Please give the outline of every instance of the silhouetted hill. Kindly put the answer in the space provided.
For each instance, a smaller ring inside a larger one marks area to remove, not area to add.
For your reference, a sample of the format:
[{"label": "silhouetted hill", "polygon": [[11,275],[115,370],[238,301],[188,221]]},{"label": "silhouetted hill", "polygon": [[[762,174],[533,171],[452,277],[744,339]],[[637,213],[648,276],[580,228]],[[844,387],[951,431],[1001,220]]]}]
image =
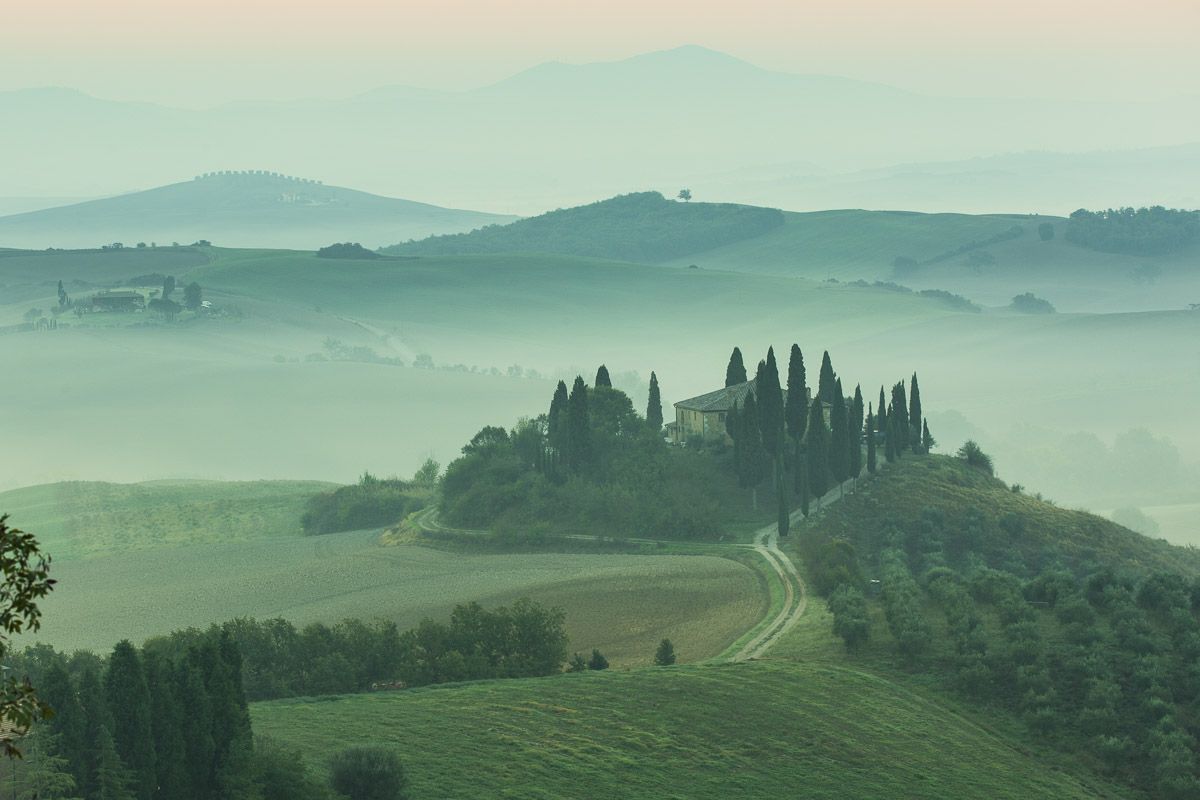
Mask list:
[{"label": "silhouetted hill", "polygon": [[212,174],[149,190],[0,218],[0,243],[14,247],[93,247],[118,241],[130,246],[140,241],[191,243],[202,239],[226,246],[253,246],[315,249],[332,241],[358,241],[371,248],[395,240],[471,230],[482,225],[510,221],[513,217],[444,208],[403,199],[390,198],[273,173],[254,171]]},{"label": "silhouetted hill", "polygon": [[539,252],[654,263],[686,256],[761,235],[783,224],[784,216],[780,210],[730,204],[676,202],[667,199],[655,191],[624,195],[579,207],[556,210],[504,226],[492,226],[464,234],[441,236],[386,248],[385,252],[404,255],[446,255]]}]

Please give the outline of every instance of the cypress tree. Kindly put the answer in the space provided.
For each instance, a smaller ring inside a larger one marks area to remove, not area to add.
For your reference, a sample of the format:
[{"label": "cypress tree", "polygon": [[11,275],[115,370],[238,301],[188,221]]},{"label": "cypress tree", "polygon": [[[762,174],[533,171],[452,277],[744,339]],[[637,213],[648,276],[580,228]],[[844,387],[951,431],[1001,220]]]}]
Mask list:
[{"label": "cypress tree", "polygon": [[898,456],[896,445],[896,439],[894,419],[895,418],[894,409],[889,408],[887,415],[887,426],[885,432],[885,458],[890,463],[894,462]]},{"label": "cypress tree", "polygon": [[797,466],[796,473],[797,487],[800,497],[800,509],[805,517],[809,515],[811,493],[809,479],[808,457],[806,447],[802,444],[797,451]]},{"label": "cypress tree", "polygon": [[813,400],[810,410],[806,440],[808,485],[818,501],[829,489],[830,472],[829,463],[829,430],[825,423],[822,400],[818,397]]},{"label": "cypress tree", "polygon": [[603,387],[612,388],[612,385],[609,373],[606,366],[602,364],[597,371],[594,382],[594,387]]},{"label": "cypress tree", "polygon": [[887,406],[885,396],[884,388],[881,384],[879,395],[878,405],[879,411],[876,416],[876,428],[878,433],[882,434],[886,434],[887,428]]},{"label": "cypress tree", "polygon": [[839,484],[845,481],[849,476],[849,420],[840,379],[835,382],[835,390],[830,417],[830,454],[829,461],[834,480]]},{"label": "cypress tree", "polygon": [[793,475],[793,491],[801,493],[802,470],[801,465],[801,450],[807,424],[808,404],[808,391],[806,383],[806,371],[802,353],[797,344],[793,344],[790,351],[787,382],[787,395],[785,409],[785,421],[788,435],[791,440],[792,450],[791,463]]},{"label": "cypress tree", "polygon": [[757,487],[763,480],[766,455],[762,445],[759,417],[754,393],[747,393],[743,410],[737,415],[739,434],[737,438],[738,470],[739,484],[743,489],[752,489],[752,506],[757,507]]},{"label": "cypress tree", "polygon": [[727,367],[725,382],[725,387],[729,387],[747,382],[747,374],[741,351],[738,347],[734,347]]},{"label": "cypress tree", "polygon": [[787,498],[787,493],[784,489],[785,485],[781,475],[777,477],[777,529],[779,537],[785,537],[789,535],[790,529],[790,510]]},{"label": "cypress tree", "polygon": [[892,406],[889,412],[889,418],[895,416],[894,425],[895,445],[897,456],[909,447],[909,417],[907,409],[906,391],[902,380],[893,387],[892,396]]},{"label": "cypress tree", "polygon": [[927,419],[923,419],[922,444],[922,449],[924,453],[928,454],[937,443],[933,436],[931,435],[928,424]]},{"label": "cypress tree", "polygon": [[209,690],[213,703],[213,722],[216,763],[216,775],[222,796],[234,798],[246,796],[251,791],[249,783],[252,778],[251,758],[253,742],[249,713],[242,682],[242,658],[236,643],[228,630],[222,629],[214,649],[216,656]]},{"label": "cypress tree", "polygon": [[106,726],[99,727],[97,739],[94,744],[96,768],[91,781],[92,789],[91,800],[134,800],[140,796],[136,792],[137,776],[125,766],[120,757],[112,735]]},{"label": "cypress tree", "polygon": [[154,800],[190,800],[185,769],[185,748],[181,731],[183,725],[172,666],[162,658],[144,651],[143,660],[150,697],[151,711],[151,731],[155,745],[157,790]]},{"label": "cypress tree", "polygon": [[910,400],[908,405],[909,417],[909,425],[910,429],[913,433],[914,439],[917,439],[922,429],[923,416],[917,374],[914,372],[911,379],[910,388]]},{"label": "cypress tree", "polygon": [[89,769],[87,751],[92,746],[87,737],[87,719],[71,678],[62,664],[56,661],[47,670],[38,687],[38,694],[54,711],[54,716],[46,723],[50,736],[56,741],[58,753],[65,759],[67,768],[79,789],[88,782]]},{"label": "cypress tree", "polygon": [[78,695],[85,722],[85,747],[83,751],[84,773],[76,782],[79,795],[89,799],[97,796],[96,780],[100,765],[97,747],[102,738],[107,737],[111,745],[111,729],[112,723],[105,700],[105,696],[99,670],[89,663],[80,674]]},{"label": "cypress tree", "polygon": [[867,426],[867,467],[868,473],[872,475],[876,474],[877,468],[876,439],[874,427],[875,420],[870,405],[868,405]]},{"label": "cypress tree", "polygon": [[818,392],[819,398],[826,403],[832,404],[835,391],[836,391],[836,375],[832,367],[831,360],[828,351],[824,351],[823,357],[819,375]]},{"label": "cypress tree", "polygon": [[862,473],[862,447],[861,443],[864,427],[864,411],[863,398],[860,385],[856,385],[855,392],[850,410],[849,442],[850,470],[851,476],[856,478]]},{"label": "cypress tree", "polygon": [[808,403],[808,392],[806,382],[806,372],[802,352],[797,344],[793,344],[790,352],[787,381],[787,396],[785,412],[787,433],[798,444],[804,437],[807,423]]},{"label": "cypress tree", "polygon": [[588,409],[588,390],[582,378],[577,375],[567,402],[566,449],[566,462],[571,471],[577,474],[582,472],[590,466],[592,455],[591,430]]},{"label": "cypress tree", "polygon": [[649,428],[657,434],[662,430],[663,424],[663,411],[658,380],[655,373],[651,371],[646,418]]},{"label": "cypress tree", "polygon": [[759,363],[755,381],[755,397],[758,410],[763,447],[773,460],[780,456],[784,427],[784,411],[778,371],[773,348],[769,348],[766,360]]},{"label": "cypress tree", "polygon": [[184,764],[188,785],[196,797],[210,797],[215,790],[214,761],[215,750],[211,704],[198,651],[194,647],[176,670],[176,683],[181,713],[182,727],[181,731],[184,744]]},{"label": "cypress tree", "polygon": [[110,657],[105,678],[105,695],[113,723],[112,735],[117,754],[130,773],[132,790],[137,800],[152,800],[157,782],[154,743],[151,731],[150,697],[140,659],[133,645],[126,639],[116,645]]},{"label": "cypress tree", "polygon": [[561,379],[558,383],[551,402],[547,420],[547,438],[552,454],[552,462],[561,457],[566,446],[566,413],[568,402],[568,396],[567,387]]}]

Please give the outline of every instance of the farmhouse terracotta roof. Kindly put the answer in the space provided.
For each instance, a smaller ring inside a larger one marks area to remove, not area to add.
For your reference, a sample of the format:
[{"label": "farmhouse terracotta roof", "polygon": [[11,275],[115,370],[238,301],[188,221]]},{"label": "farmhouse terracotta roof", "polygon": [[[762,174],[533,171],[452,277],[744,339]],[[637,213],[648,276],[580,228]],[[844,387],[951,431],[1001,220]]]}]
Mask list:
[{"label": "farmhouse terracotta roof", "polygon": [[[744,406],[747,396],[755,392],[756,380],[753,379],[744,383],[734,385],[675,403],[674,407],[707,413],[712,412],[725,412],[730,411],[735,403],[740,407]],[[783,389],[783,399],[786,404],[787,392]]]}]

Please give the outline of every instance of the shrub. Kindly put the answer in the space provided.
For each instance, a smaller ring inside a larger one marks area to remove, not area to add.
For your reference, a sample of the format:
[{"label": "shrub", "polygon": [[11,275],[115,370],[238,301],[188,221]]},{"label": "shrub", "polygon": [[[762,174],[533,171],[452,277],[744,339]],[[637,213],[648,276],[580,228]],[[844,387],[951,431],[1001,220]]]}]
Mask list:
[{"label": "shrub", "polygon": [[978,444],[972,440],[967,440],[959,449],[957,453],[958,457],[965,460],[972,467],[978,469],[990,475],[994,475],[994,466],[992,458],[982,450]]},{"label": "shrub", "polygon": [[672,642],[668,639],[664,638],[660,643],[655,653],[654,664],[657,666],[669,666],[676,663],[676,657]]},{"label": "shrub", "polygon": [[321,258],[336,259],[378,259],[381,255],[363,247],[358,243],[336,243],[319,249],[316,255]]},{"label": "shrub", "polygon": [[420,488],[396,479],[379,479],[365,472],[358,484],[339,488],[335,491],[316,495],[310,499],[301,521],[305,533],[313,535],[377,527],[393,524],[408,514],[424,508],[428,501],[428,488]]},{"label": "shrub", "polygon": [[334,790],[352,800],[404,800],[407,796],[407,780],[398,756],[390,749],[377,746],[353,746],[339,752],[332,758],[330,766],[330,783]]},{"label": "shrub", "polygon": [[1031,293],[1025,293],[1013,297],[1010,306],[1011,309],[1020,313],[1033,314],[1051,314],[1056,312],[1055,307],[1048,301],[1037,297]]}]

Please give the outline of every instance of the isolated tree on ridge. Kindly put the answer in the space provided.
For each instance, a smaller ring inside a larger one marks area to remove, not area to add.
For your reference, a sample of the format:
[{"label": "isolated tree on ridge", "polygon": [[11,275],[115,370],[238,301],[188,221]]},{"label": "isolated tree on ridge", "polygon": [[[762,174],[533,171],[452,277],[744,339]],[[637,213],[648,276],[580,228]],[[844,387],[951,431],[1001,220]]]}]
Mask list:
[{"label": "isolated tree on ridge", "polygon": [[654,662],[655,666],[669,666],[676,663],[676,656],[671,639],[663,638],[656,651]]}]

